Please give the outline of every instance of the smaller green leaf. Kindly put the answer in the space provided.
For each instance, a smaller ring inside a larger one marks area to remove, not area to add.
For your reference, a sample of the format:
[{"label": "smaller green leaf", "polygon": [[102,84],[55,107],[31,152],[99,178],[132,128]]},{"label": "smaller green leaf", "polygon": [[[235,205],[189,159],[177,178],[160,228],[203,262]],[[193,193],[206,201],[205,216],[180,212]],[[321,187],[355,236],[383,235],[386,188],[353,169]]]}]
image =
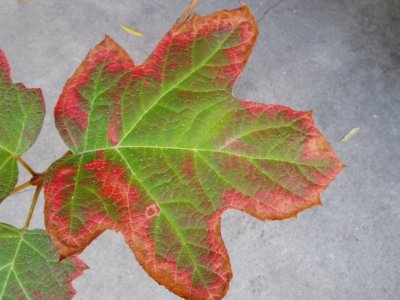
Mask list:
[{"label": "smaller green leaf", "polygon": [[0,223],[0,299],[50,299],[54,300],[61,299],[71,299],[75,293],[71,283],[76,277],[80,276],[87,267],[79,258],[75,257],[70,258],[60,261],[60,256],[48,235],[44,230],[34,229],[36,230],[18,229],[9,225]]},{"label": "smaller green leaf", "polygon": [[18,177],[17,158],[29,149],[36,139],[41,129],[45,113],[44,100],[40,89],[32,89],[26,88],[22,83],[13,83],[11,79],[10,70],[8,63],[4,54],[0,48],[0,202],[11,193],[17,181]]}]

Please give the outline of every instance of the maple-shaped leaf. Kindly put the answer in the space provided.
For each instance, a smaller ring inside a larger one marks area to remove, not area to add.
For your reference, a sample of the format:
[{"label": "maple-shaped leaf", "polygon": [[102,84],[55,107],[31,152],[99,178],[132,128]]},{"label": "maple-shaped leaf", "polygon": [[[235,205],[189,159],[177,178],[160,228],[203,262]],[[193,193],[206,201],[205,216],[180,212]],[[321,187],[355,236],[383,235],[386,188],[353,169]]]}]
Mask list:
[{"label": "maple-shaped leaf", "polygon": [[49,299],[56,300],[71,299],[75,293],[71,283],[76,277],[80,276],[87,267],[81,260],[76,257],[70,258],[60,261],[60,255],[45,231],[37,229],[33,230],[23,229],[18,229],[9,225],[0,223],[0,299],[6,300],[23,299],[29,300],[40,299]]},{"label": "maple-shaped leaf", "polygon": [[343,166],[324,137],[316,128],[310,112],[297,112],[283,106],[259,104],[238,100],[232,94],[232,87],[245,65],[255,43],[258,32],[256,21],[247,6],[235,10],[218,12],[206,17],[196,15],[189,21],[174,26],[161,41],[149,58],[141,65],[136,66],[122,48],[109,37],[92,50],[74,75],[68,80],[55,110],[57,128],[72,151],[52,165],[46,173],[45,186],[45,212],[46,228],[64,257],[78,253],[107,228],[120,231],[140,263],[149,275],[178,295],[188,299],[221,299],[227,291],[232,274],[228,255],[221,236],[221,216],[226,209],[239,209],[261,220],[272,220],[293,217],[299,212],[320,203],[320,194],[335,177]]},{"label": "maple-shaped leaf", "polygon": [[19,83],[15,84],[11,81],[10,69],[3,51],[0,48],[0,203],[12,190],[17,182],[18,176],[17,160],[22,154],[28,150],[36,139],[40,131],[43,121],[45,112],[43,96],[40,89],[27,89],[24,85]]}]

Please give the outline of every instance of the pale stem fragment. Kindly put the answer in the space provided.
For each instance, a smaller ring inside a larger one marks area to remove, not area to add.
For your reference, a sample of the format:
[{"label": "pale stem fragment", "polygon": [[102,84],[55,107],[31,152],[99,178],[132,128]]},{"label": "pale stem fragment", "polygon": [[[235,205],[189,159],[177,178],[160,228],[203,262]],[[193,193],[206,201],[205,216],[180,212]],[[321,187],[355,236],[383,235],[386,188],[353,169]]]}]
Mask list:
[{"label": "pale stem fragment", "polygon": [[176,24],[180,24],[183,23],[188,20],[190,16],[191,16],[193,11],[198,4],[199,2],[199,0],[192,0],[185,10],[181,16],[176,22]]}]

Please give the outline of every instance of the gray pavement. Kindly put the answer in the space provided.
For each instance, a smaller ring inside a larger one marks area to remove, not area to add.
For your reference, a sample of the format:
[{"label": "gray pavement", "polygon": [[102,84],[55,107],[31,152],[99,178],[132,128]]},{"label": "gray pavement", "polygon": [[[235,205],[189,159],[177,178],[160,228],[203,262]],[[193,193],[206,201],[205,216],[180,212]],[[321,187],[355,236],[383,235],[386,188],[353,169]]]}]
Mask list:
[{"label": "gray pavement", "polygon": [[[260,34],[258,42],[247,68],[236,87],[236,94],[243,99],[268,103],[280,103],[299,110],[313,110],[318,126],[331,142],[347,167],[323,195],[324,206],[303,212],[298,218],[280,222],[261,222],[237,211],[227,212],[223,218],[223,236],[230,254],[234,276],[226,299],[400,299],[400,11],[400,0],[277,0],[255,1],[247,0],[259,20]],[[108,33],[127,50],[138,63],[142,62],[185,7],[187,1],[167,0],[30,0],[26,5],[18,5],[16,0],[0,0],[0,48],[4,49],[11,64],[14,80],[43,89],[48,111],[43,130],[36,144],[24,157],[38,170],[42,170],[65,152],[66,148],[54,126],[53,109],[66,80],[74,71],[90,49]],[[75,299],[179,299],[152,280],[140,267],[121,236],[113,232],[106,232],[81,255],[91,269],[73,283],[78,293]],[[33,191],[27,190],[6,200],[0,207],[0,220],[18,226],[23,225]],[[238,7],[238,1],[218,0],[202,0],[198,12],[203,15],[219,9]],[[32,227],[43,227],[43,197],[32,221]],[[142,38],[130,35],[119,28],[120,21],[145,33]],[[353,127],[361,127],[361,132],[347,143],[339,143],[340,139]],[[28,177],[22,171],[22,181]]]}]

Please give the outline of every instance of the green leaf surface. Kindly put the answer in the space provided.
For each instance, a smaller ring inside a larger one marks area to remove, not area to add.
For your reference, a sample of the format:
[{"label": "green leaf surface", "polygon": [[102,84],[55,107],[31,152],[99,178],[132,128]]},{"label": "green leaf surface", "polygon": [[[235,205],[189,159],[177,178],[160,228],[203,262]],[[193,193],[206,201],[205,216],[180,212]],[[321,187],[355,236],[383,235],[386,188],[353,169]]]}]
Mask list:
[{"label": "green leaf surface", "polygon": [[228,209],[239,209],[261,220],[272,220],[293,217],[299,212],[320,203],[320,194],[335,177],[343,166],[324,137],[316,128],[310,112],[298,112],[283,106],[259,104],[236,99],[232,93],[233,84],[241,73],[254,46],[258,34],[257,23],[247,6],[231,11],[221,11],[206,17],[195,16],[190,20],[171,29],[144,63],[136,66],[123,49],[109,37],[92,50],[77,71],[68,81],[55,109],[56,125],[72,152],[53,164],[46,173],[45,186],[45,210],[46,228],[64,257],[83,251],[88,244],[106,229],[120,231],[140,263],[149,275],[178,295],[187,299],[221,299],[227,291],[232,274],[228,255],[221,237],[221,215]]},{"label": "green leaf surface", "polygon": [[87,268],[85,264],[76,257],[70,258],[60,261],[60,256],[47,233],[43,230],[37,230],[18,229],[6,224],[0,223],[0,299],[4,300],[25,299],[30,300],[49,299],[54,300],[71,299],[75,293],[71,283],[76,278]]},{"label": "green leaf surface", "polygon": [[18,178],[17,158],[29,149],[36,139],[40,131],[43,121],[45,113],[44,102],[42,94],[40,89],[28,89],[23,84],[17,83],[12,83],[9,67],[5,55],[0,48],[0,202],[7,196],[8,196],[15,186]]}]

